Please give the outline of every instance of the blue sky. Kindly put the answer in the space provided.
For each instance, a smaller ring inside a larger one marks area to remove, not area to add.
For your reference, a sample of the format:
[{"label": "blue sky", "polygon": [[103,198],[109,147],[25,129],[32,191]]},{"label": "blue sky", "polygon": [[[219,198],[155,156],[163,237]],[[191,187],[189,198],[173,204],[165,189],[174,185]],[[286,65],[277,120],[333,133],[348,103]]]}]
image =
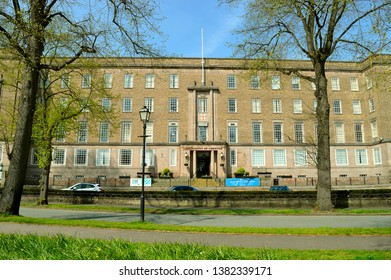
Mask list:
[{"label": "blue sky", "polygon": [[165,18],[161,23],[161,31],[167,36],[166,49],[166,54],[170,56],[191,57],[201,57],[202,53],[201,32],[203,28],[204,38],[204,58],[224,58],[232,56],[232,48],[226,44],[233,41],[232,29],[240,23],[239,12],[225,5],[218,6],[218,0],[160,0],[161,14]]}]

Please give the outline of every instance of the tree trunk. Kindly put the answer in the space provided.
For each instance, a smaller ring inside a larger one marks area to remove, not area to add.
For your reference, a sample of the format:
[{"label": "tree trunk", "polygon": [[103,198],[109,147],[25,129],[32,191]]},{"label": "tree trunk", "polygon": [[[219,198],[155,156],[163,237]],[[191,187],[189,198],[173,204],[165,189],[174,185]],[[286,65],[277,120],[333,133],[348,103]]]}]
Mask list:
[{"label": "tree trunk", "polygon": [[50,165],[49,167],[45,167],[41,176],[40,189],[40,195],[39,204],[42,205],[48,205],[48,199],[49,183]]},{"label": "tree trunk", "polygon": [[0,203],[0,212],[15,215],[19,215],[19,211],[25,178],[27,165],[31,143],[32,129],[35,108],[42,54],[44,49],[44,31],[42,26],[43,20],[42,5],[44,5],[44,1],[41,0],[37,1],[31,1],[30,13],[31,17],[30,25],[22,29],[27,31],[26,38],[27,46],[24,53],[27,57],[24,58],[24,66],[22,78],[21,94],[19,100],[19,104],[18,117],[15,134],[13,148],[7,178],[1,198]]},{"label": "tree trunk", "polygon": [[333,210],[333,205],[331,199],[331,174],[330,151],[330,108],[327,91],[327,80],[325,72],[325,61],[314,61],[315,77],[315,81],[316,87],[315,96],[317,100],[317,105],[316,114],[318,126],[318,135],[317,139],[318,143],[317,156],[317,167],[318,179],[316,187],[317,189],[317,210],[322,211],[329,211]]}]

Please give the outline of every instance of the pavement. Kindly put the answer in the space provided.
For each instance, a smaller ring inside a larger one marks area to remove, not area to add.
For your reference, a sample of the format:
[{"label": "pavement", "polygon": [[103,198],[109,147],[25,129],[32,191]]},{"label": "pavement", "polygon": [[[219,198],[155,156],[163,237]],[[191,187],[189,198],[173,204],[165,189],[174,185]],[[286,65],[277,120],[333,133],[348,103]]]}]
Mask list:
[{"label": "pavement", "polygon": [[[28,224],[1,222],[0,227],[0,233],[36,234],[45,236],[61,234],[65,236],[84,238],[113,239],[121,239],[133,242],[140,242],[153,243],[157,242],[174,243],[193,243],[216,246],[227,246],[257,248],[316,249],[346,249],[369,250],[391,250],[391,236],[345,236],[291,235],[287,234],[283,235],[235,234],[152,231],[94,228]],[[237,227],[269,227],[271,223],[277,227],[381,227],[391,227],[391,216],[365,216],[360,219],[356,219],[361,216],[248,216],[177,215],[157,215],[147,214],[145,221],[159,221],[159,217],[163,216],[172,222],[167,224],[197,225],[202,226],[208,225]],[[133,219],[139,219],[139,215],[119,214],[104,212],[74,211],[68,210],[46,210],[21,208],[21,215],[34,217],[45,216],[67,219],[113,220],[118,219],[124,222]]]}]

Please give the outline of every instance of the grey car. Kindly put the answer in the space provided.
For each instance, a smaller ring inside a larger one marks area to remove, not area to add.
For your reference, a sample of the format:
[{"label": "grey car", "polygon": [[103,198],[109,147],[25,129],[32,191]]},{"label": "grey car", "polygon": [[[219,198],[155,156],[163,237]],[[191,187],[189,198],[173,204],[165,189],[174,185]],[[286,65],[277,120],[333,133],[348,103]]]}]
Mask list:
[{"label": "grey car", "polygon": [[97,192],[101,192],[102,190],[99,185],[100,184],[90,183],[77,183],[77,184],[70,186],[71,187],[61,189],[61,190],[70,191],[88,191]]}]

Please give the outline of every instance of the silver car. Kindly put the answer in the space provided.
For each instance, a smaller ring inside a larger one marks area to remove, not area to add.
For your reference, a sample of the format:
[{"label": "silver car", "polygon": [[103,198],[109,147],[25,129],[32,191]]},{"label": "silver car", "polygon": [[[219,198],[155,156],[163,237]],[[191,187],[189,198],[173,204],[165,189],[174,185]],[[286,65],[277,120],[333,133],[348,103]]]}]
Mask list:
[{"label": "silver car", "polygon": [[70,186],[71,187],[61,189],[61,190],[70,191],[87,191],[98,192],[102,191],[102,190],[99,185],[100,184],[88,183],[77,183],[77,184]]}]

